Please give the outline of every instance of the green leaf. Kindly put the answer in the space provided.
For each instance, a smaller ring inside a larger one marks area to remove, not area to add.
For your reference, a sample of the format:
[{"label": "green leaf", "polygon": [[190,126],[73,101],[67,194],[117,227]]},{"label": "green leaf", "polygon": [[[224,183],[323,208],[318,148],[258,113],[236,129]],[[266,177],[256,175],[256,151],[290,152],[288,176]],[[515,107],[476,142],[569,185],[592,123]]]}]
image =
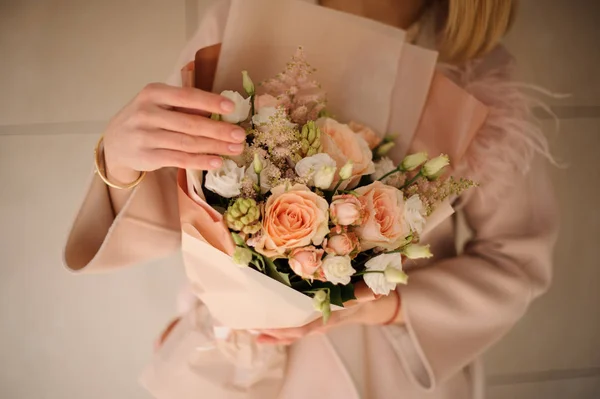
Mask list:
[{"label": "green leaf", "polygon": [[339,285],[331,285],[330,288],[330,303],[339,306],[344,307],[342,298],[341,289]]},{"label": "green leaf", "polygon": [[342,301],[345,302],[356,299],[354,291],[354,285],[352,284],[347,284],[349,285],[341,286],[341,289],[340,287]]},{"label": "green leaf", "polygon": [[278,271],[276,266],[272,260],[266,257],[263,257],[264,260],[266,264],[266,274],[270,277],[286,285],[291,286],[291,285],[288,274],[282,273]]}]

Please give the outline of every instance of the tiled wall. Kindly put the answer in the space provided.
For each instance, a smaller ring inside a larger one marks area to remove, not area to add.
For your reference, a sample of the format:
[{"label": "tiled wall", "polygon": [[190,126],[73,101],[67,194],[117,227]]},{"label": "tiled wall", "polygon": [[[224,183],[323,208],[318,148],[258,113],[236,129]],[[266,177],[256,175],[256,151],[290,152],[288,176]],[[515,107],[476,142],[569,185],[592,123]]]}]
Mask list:
[{"label": "tiled wall", "polygon": [[[147,82],[161,80],[167,75],[177,54],[207,5],[207,0],[0,0],[0,299],[0,397],[13,399],[78,398],[148,398],[135,381],[139,371],[149,358],[155,334],[174,313],[174,296],[183,278],[178,256],[149,265],[102,276],[73,276],[62,270],[60,248],[91,168],[91,150],[107,119]],[[587,0],[522,0],[521,18],[506,41],[521,65],[524,80],[573,95],[565,100],[549,100],[561,120],[561,133],[551,137],[555,152],[570,168],[555,170],[553,174],[562,207],[563,228],[556,256],[555,282],[549,293],[535,304],[523,320],[486,358],[491,399],[600,398],[600,292],[597,287],[600,276],[596,239],[600,234],[600,213],[597,206],[600,139],[600,53],[598,47],[600,7]]]}]

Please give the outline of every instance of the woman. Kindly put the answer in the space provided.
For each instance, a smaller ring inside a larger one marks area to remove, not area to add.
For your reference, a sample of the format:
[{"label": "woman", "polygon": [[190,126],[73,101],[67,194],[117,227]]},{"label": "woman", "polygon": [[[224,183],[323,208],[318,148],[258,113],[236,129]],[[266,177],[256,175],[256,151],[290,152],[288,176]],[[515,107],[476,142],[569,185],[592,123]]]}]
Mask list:
[{"label": "woman", "polygon": [[[257,338],[261,343],[289,345],[285,377],[276,397],[459,398],[482,396],[481,371],[475,360],[510,329],[525,312],[530,302],[547,289],[551,275],[551,252],[556,236],[555,210],[549,183],[540,164],[529,170],[537,153],[547,157],[545,141],[537,128],[528,122],[527,100],[509,83],[510,56],[497,44],[510,25],[516,5],[512,0],[321,0],[322,5],[379,20],[407,30],[411,41],[438,49],[445,64],[440,66],[449,76],[491,109],[488,118],[468,149],[460,168],[483,185],[457,203],[473,233],[461,256],[455,253],[455,219],[445,221],[428,239],[437,257],[409,273],[410,283],[388,297],[356,306],[345,312],[335,313],[325,331],[316,323],[297,329],[265,331]],[[230,113],[234,105],[223,97],[203,91],[177,88],[177,78],[170,79],[175,86],[150,84],[112,119],[104,134],[104,159],[110,188],[96,176],[72,230],[66,249],[66,262],[73,270],[96,271],[129,265],[164,256],[179,248],[180,230],[173,168],[215,169],[222,165],[220,155],[236,155],[242,151],[245,134],[238,127],[206,118],[211,113]],[[219,42],[228,8],[225,0],[208,15],[190,46],[183,52],[179,67],[192,59],[196,49]]]}]

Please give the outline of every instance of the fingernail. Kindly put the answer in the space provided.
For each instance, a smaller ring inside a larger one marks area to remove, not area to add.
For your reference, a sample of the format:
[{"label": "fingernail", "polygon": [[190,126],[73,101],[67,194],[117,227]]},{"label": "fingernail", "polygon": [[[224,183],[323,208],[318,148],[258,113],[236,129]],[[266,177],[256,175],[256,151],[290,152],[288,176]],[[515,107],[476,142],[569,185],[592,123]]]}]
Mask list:
[{"label": "fingernail", "polygon": [[231,136],[234,140],[239,141],[241,141],[245,139],[246,138],[246,134],[245,130],[241,129],[236,129],[232,131]]},{"label": "fingernail", "polygon": [[244,148],[243,144],[231,144],[228,146],[229,150],[230,151],[236,153],[240,153],[242,152]]},{"label": "fingernail", "polygon": [[223,111],[227,113],[234,111],[235,107],[234,103],[232,101],[228,100],[223,100],[220,105],[221,105],[222,112]]},{"label": "fingernail", "polygon": [[209,163],[210,166],[214,168],[218,168],[221,167],[222,163],[222,160],[220,159],[212,159]]}]

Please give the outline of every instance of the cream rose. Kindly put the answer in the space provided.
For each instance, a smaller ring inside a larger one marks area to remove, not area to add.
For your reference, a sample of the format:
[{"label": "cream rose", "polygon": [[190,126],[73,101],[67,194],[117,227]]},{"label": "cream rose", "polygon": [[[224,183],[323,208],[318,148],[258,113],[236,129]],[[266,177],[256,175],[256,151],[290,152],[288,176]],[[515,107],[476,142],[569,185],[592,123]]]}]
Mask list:
[{"label": "cream rose", "polygon": [[367,186],[361,187],[355,190],[359,198],[365,209],[365,218],[362,224],[355,229],[361,243],[361,248],[363,251],[376,247],[380,247],[391,250],[394,250],[404,242],[405,238],[410,232],[404,219],[404,202],[402,192],[396,188],[384,184],[378,181]]},{"label": "cream rose", "polygon": [[326,281],[330,282],[333,284],[340,284],[345,285],[351,283],[351,277],[356,272],[354,268],[352,268],[351,262],[351,258],[347,256],[343,256],[327,255],[324,260],[322,266],[325,276]]},{"label": "cream rose", "polygon": [[324,249],[318,249],[313,246],[306,246],[308,247],[296,248],[290,253],[288,262],[294,273],[303,278],[312,280],[320,277],[318,272],[322,264],[322,257],[324,253]]},{"label": "cream rose", "polygon": [[312,156],[301,159],[295,166],[295,170],[299,177],[305,178],[309,179],[308,184],[310,186],[314,186],[324,190],[330,187],[336,174],[336,162],[327,153],[320,153]]},{"label": "cream rose", "polygon": [[353,121],[351,121],[348,125],[353,132],[361,137],[366,141],[369,146],[371,150],[377,147],[381,143],[383,139],[376,133],[370,128],[366,126]]},{"label": "cream rose", "polygon": [[272,194],[266,202],[263,220],[263,229],[261,238],[256,242],[255,247],[257,251],[267,256],[281,256],[293,249],[310,245],[321,245],[328,232],[328,204],[325,199],[312,192],[305,185],[297,184],[287,190],[284,184],[271,189]]},{"label": "cream rose", "polygon": [[[353,132],[348,125],[342,124],[330,118],[320,118],[315,122],[321,131],[321,142],[323,147],[323,151],[331,156],[336,162],[338,168],[342,168],[349,160],[353,163],[352,172],[352,177],[340,185],[340,189],[352,188],[357,185],[362,175],[370,174],[374,172],[374,166],[372,160],[372,153],[366,141],[361,137]],[[336,177],[332,185],[336,184],[340,177]]]}]

